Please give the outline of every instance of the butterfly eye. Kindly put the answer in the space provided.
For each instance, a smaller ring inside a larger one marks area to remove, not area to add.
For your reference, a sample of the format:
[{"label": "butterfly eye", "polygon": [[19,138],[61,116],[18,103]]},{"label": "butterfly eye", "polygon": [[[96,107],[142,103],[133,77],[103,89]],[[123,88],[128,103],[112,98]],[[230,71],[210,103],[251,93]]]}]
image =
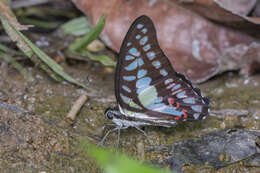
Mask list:
[{"label": "butterfly eye", "polygon": [[114,116],[113,112],[109,110],[108,111],[107,110],[105,114],[108,119],[112,120]]}]

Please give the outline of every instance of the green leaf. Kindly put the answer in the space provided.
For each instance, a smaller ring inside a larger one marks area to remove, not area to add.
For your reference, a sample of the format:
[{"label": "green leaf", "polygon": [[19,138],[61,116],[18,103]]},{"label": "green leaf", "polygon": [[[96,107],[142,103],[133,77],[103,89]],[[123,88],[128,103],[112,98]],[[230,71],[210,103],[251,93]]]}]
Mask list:
[{"label": "green leaf", "polygon": [[32,51],[24,41],[25,40],[23,40],[18,36],[17,35],[16,31],[12,28],[18,28],[17,25],[19,26],[19,24],[17,24],[14,26],[15,25],[11,23],[5,16],[1,14],[1,11],[0,14],[0,19],[2,23],[4,29],[11,39],[12,40],[16,42],[17,43],[17,47],[19,47],[23,52],[26,56],[31,57],[33,53]]},{"label": "green leaf", "polygon": [[6,46],[0,43],[0,51],[7,52],[5,53],[10,53],[15,55],[24,56],[25,54],[19,51],[17,51]]},{"label": "green leaf", "polygon": [[22,23],[29,24],[39,27],[49,29],[53,29],[57,28],[60,24],[59,22],[42,21],[42,20],[35,19],[28,17],[20,17],[19,20]]},{"label": "green leaf", "polygon": [[53,71],[48,68],[46,64],[42,63],[41,62],[36,56],[33,56],[34,52],[33,51],[18,34],[17,31],[18,30],[26,30],[31,26],[27,26],[19,24],[15,16],[10,9],[8,5],[7,1],[0,1],[0,19],[2,23],[2,25],[8,35],[11,39],[11,40],[15,41],[17,46],[24,54],[25,55],[31,59],[35,64],[39,64],[39,67],[45,71],[50,77],[57,81],[62,81],[60,77],[56,75]]},{"label": "green leaf", "polygon": [[0,58],[4,59],[7,62],[13,67],[19,71],[24,77],[25,79],[29,81],[33,81],[33,78],[30,73],[27,72],[25,68],[22,67],[24,66],[22,66],[12,57],[7,54],[0,52]]},{"label": "green leaf", "polygon": [[102,148],[97,147],[86,142],[82,142],[81,144],[81,148],[87,153],[96,159],[98,163],[103,169],[105,173],[169,173],[169,171],[153,167],[146,164],[142,164],[136,160],[134,160],[123,154],[115,152],[109,151],[108,149]]},{"label": "green leaf", "polygon": [[78,51],[85,47],[94,40],[98,38],[100,34],[104,27],[105,23],[105,17],[103,14],[102,16],[98,23],[95,27],[91,29],[91,31],[82,38],[78,40],[74,41],[74,43],[73,43],[69,46],[68,50],[73,52],[74,51]]},{"label": "green leaf", "polygon": [[[17,43],[17,45],[21,51],[23,51],[25,55],[29,57],[32,61],[36,63],[36,64],[39,63],[41,68],[45,71],[54,79],[58,81],[60,81],[59,75],[60,76],[69,82],[73,83],[79,86],[86,88],[87,87],[74,79],[65,72],[62,67],[53,60],[36,46],[26,37],[18,30],[24,30],[28,29],[29,26],[20,25],[16,18],[13,14],[8,5],[7,1],[0,1],[0,19],[2,23],[5,30],[11,39]],[[39,60],[38,58],[34,58],[33,54],[35,54],[41,59]],[[59,76],[56,75],[57,72]],[[45,63],[41,63],[41,61],[43,62]]]},{"label": "green leaf", "polygon": [[16,31],[17,30],[21,30],[26,29],[29,27],[27,26],[21,25],[17,22],[15,17],[9,7],[3,5],[2,2],[0,0],[0,7],[2,4],[5,9],[4,11],[6,12],[7,10],[8,17],[6,17],[6,14],[0,12],[0,19],[6,32],[12,40],[16,42],[17,47],[28,57],[36,64],[39,64],[40,68],[44,70],[50,77],[57,81],[62,81],[60,77],[58,76],[52,71],[48,68],[46,64],[42,63],[41,62],[36,56],[31,56],[33,55],[33,51],[18,34]]},{"label": "green leaf", "polygon": [[58,74],[66,80],[70,82],[80,86],[84,88],[86,88],[86,86],[77,81],[71,77],[65,72],[64,72],[63,68],[52,59],[46,54],[42,51],[36,46],[27,38],[20,32],[14,28],[19,35],[28,45],[39,58],[51,68],[54,72]]},{"label": "green leaf", "polygon": [[91,31],[91,27],[87,17],[83,16],[85,17],[74,18],[76,19],[71,20],[68,22],[62,25],[61,28],[65,34],[70,34],[76,36],[78,36],[86,34]]},{"label": "green leaf", "polygon": [[97,61],[102,63],[103,65],[108,66],[114,67],[116,66],[116,62],[110,59],[108,56],[104,55],[94,55],[89,52],[85,50],[81,51],[81,54],[84,55],[85,55],[90,59],[94,61]]}]

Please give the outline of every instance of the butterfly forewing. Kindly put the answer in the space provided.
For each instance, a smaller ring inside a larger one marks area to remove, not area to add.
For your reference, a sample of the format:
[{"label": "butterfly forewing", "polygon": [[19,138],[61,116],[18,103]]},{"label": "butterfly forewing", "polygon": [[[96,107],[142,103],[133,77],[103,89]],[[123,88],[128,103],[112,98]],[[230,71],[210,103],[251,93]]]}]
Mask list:
[{"label": "butterfly forewing", "polygon": [[137,18],[130,28],[124,40],[120,50],[115,79],[115,91],[117,100],[119,103],[120,107],[126,110],[134,112],[140,112],[154,118],[174,120],[193,120],[200,119],[208,114],[208,103],[206,99],[202,97],[199,90],[193,88],[192,84],[182,75],[175,72],[168,59],[160,48],[157,40],[155,28],[151,19],[146,16],[142,16]]}]

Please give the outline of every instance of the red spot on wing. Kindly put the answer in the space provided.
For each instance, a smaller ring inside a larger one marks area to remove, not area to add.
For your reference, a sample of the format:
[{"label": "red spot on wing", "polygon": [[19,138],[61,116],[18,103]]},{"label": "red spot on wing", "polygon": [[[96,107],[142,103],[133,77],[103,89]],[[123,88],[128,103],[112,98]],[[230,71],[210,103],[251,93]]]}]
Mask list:
[{"label": "red spot on wing", "polygon": [[185,109],[183,109],[184,118],[186,119],[188,116],[186,112],[188,111]]},{"label": "red spot on wing", "polygon": [[168,100],[169,104],[173,105],[174,103],[174,99],[173,98],[169,98]]},{"label": "red spot on wing", "polygon": [[181,106],[179,105],[181,104],[177,103],[177,109]]},{"label": "red spot on wing", "polygon": [[178,116],[173,119],[178,120],[181,118],[181,117]]}]

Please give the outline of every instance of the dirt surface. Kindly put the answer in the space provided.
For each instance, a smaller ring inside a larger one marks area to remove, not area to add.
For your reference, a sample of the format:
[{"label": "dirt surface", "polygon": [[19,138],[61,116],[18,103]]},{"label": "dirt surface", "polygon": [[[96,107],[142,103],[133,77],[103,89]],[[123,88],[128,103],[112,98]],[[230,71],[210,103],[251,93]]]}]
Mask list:
[{"label": "dirt surface", "polygon": [[[111,123],[104,117],[104,110],[110,106],[115,106],[114,90],[113,83],[114,73],[113,69],[104,67],[97,63],[88,62],[87,63],[69,66],[63,64],[67,72],[74,77],[96,91],[97,92],[89,93],[89,98],[79,114],[74,124],[70,125],[65,122],[65,117],[74,101],[85,91],[66,82],[60,83],[54,82],[38,69],[29,67],[28,68],[33,75],[35,80],[32,82],[26,82],[20,74],[3,62],[0,69],[0,101],[23,109],[33,113],[23,114],[8,110],[0,107],[0,172],[37,172],[41,171],[52,172],[100,172],[95,163],[81,152],[78,145],[81,140],[87,140],[93,143],[97,144],[105,133],[109,128],[103,128],[105,123]],[[246,110],[247,114],[239,115],[231,112],[228,114],[212,114],[206,120],[195,123],[184,122],[174,128],[146,127],[145,130],[152,140],[158,145],[163,145],[198,137],[201,135],[227,128],[233,128],[238,126],[243,127],[249,130],[259,130],[260,126],[260,99],[260,74],[249,77],[241,77],[235,73],[231,72],[223,75],[218,76],[199,86],[204,94],[210,99],[212,111],[228,109],[236,110],[239,112]],[[120,142],[119,150],[139,159],[158,164],[162,163],[168,154],[159,150],[149,152],[145,152],[150,145],[146,138],[140,133],[134,129],[122,130]],[[254,173],[257,168],[249,168],[239,164],[233,168],[227,167],[219,169],[220,172],[230,172],[239,169]],[[115,147],[118,134],[114,133],[107,138],[106,146],[110,148]]]}]

